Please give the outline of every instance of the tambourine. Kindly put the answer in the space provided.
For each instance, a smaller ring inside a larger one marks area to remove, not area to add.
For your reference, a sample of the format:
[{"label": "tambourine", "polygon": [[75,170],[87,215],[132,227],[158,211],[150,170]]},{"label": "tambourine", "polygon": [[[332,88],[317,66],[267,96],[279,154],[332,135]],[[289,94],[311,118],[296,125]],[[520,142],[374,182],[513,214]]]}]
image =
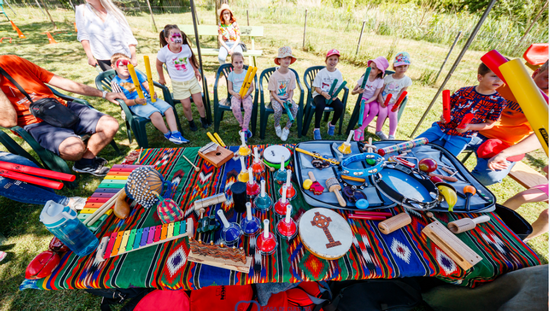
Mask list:
[{"label": "tambourine", "polygon": [[[381,171],[385,162],[383,157],[377,154],[373,153],[362,153],[347,157],[342,160],[340,164],[342,170],[344,174],[350,174],[356,176],[371,176]],[[361,161],[365,160],[370,167],[365,168],[361,169],[354,169],[347,167],[354,162]],[[368,163],[372,161],[372,164]]]},{"label": "tambourine", "polygon": [[411,209],[421,211],[426,211],[436,207],[439,203],[438,199],[439,195],[439,191],[433,182],[425,175],[414,169],[409,168],[399,163],[386,162],[384,170],[374,175],[370,176],[372,182],[379,191],[392,201],[398,204]]}]

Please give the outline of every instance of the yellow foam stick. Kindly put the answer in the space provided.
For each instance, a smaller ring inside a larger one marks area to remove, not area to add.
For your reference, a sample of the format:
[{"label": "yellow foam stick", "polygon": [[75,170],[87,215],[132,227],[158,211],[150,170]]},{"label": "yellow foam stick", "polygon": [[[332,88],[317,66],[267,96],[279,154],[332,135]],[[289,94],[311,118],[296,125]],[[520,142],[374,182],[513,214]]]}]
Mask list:
[{"label": "yellow foam stick", "polygon": [[218,140],[218,142],[222,147],[226,147],[226,146],[221,138],[218,134],[219,133],[214,133],[214,137]]},{"label": "yellow foam stick", "polygon": [[240,92],[239,90],[239,95],[240,95],[242,99],[244,92],[244,91],[246,87],[246,82],[247,82],[252,71],[252,67],[250,66],[249,66],[246,73],[245,78],[241,87]]},{"label": "yellow foam stick", "polygon": [[151,101],[154,102],[156,102],[156,100],[154,96],[155,95],[154,88],[154,84],[152,76],[152,72],[151,70],[149,56],[145,55],[147,56],[144,56],[144,60],[148,82],[149,88],[149,93],[151,97]]},{"label": "yellow foam stick", "polygon": [[548,157],[548,136],[549,114],[548,105],[541,94],[539,89],[529,74],[525,67],[519,59],[515,59],[500,66],[499,68],[518,103],[538,138]]},{"label": "yellow foam stick", "polygon": [[256,76],[256,71],[258,71],[258,67],[254,67],[252,70],[252,74],[251,72],[249,79],[248,77],[248,83],[246,85],[246,89],[243,94],[243,98],[248,92],[248,89],[250,89],[250,85],[252,85],[252,81],[254,81],[254,76]]},{"label": "yellow foam stick", "polygon": [[219,143],[213,135],[209,132],[207,132],[207,136],[209,137],[211,141],[217,144],[219,144]]},{"label": "yellow foam stick", "polygon": [[131,77],[134,84],[137,92],[138,92],[138,96],[140,99],[144,99],[145,98],[139,82],[139,80],[135,71],[135,69],[133,65],[132,64],[128,64],[127,66]]}]

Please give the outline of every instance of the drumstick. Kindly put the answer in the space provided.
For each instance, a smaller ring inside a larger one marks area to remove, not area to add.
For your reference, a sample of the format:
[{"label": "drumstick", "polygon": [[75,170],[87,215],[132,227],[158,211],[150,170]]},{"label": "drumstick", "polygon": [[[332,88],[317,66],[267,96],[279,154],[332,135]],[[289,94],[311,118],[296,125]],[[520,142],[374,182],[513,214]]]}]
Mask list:
[{"label": "drumstick", "polygon": [[156,102],[156,100],[154,96],[155,95],[153,78],[152,77],[152,73],[149,58],[149,56],[145,55],[144,57],[144,61],[146,69],[146,73],[149,87],[149,93],[151,97],[151,101],[154,102]]},{"label": "drumstick", "polygon": [[225,147],[226,147],[225,143],[223,141],[219,135],[218,136],[218,132],[217,134],[215,131],[214,136],[220,145],[220,146]]},{"label": "drumstick", "polygon": [[98,220],[103,214],[115,204],[116,200],[121,193],[126,189],[122,188],[113,196],[106,202],[100,207],[89,217],[83,221],[83,224],[92,224]]},{"label": "drumstick", "polygon": [[134,66],[131,63],[127,65],[130,75],[135,87],[137,92],[138,92],[138,97],[141,99],[145,99],[144,94],[141,88]]},{"label": "drumstick", "polygon": [[63,173],[53,171],[34,167],[22,165],[4,161],[0,161],[0,169],[4,169],[17,172],[38,176],[45,177],[53,179],[57,179],[71,182],[75,180],[76,176],[74,175]]},{"label": "drumstick", "polygon": [[355,214],[350,214],[348,217],[351,219],[355,219],[372,220],[384,220],[388,217],[384,216],[367,215]]},{"label": "drumstick", "polygon": [[354,211],[354,214],[364,215],[379,216],[385,216],[389,217],[394,215],[390,212],[382,212],[366,211],[356,210],[358,211]]},{"label": "drumstick", "polygon": [[29,183],[54,189],[59,190],[63,187],[63,183],[56,181],[44,179],[33,176],[20,173],[4,169],[0,169],[0,176],[7,178],[11,178],[12,179]]},{"label": "drumstick", "polygon": [[295,148],[295,151],[297,151],[313,157],[316,158],[326,161],[333,164],[338,165],[340,164],[340,162],[328,159],[323,158],[323,157],[312,153],[308,151],[304,150],[300,148]]},{"label": "drumstick", "polygon": [[446,176],[438,174],[433,173],[429,173],[430,178],[432,176],[436,176],[444,180],[451,182],[457,182],[458,180],[457,178],[449,176]]},{"label": "drumstick", "polygon": [[188,163],[192,165],[195,171],[198,172],[200,169],[196,166],[184,155],[181,156],[188,162]]}]

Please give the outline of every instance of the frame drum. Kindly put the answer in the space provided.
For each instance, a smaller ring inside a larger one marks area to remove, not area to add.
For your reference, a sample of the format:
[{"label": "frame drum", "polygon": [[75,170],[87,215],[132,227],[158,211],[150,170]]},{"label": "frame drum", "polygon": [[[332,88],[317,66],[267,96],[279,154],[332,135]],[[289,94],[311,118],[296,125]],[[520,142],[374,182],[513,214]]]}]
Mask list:
[{"label": "frame drum", "polygon": [[343,257],[349,250],[352,244],[353,235],[350,227],[346,220],[339,214],[332,210],[324,208],[313,208],[304,213],[299,220],[299,235],[305,247],[316,256],[328,260],[334,260]]},{"label": "frame drum", "polygon": [[291,155],[290,151],[285,147],[278,145],[273,145],[266,148],[263,152],[263,156],[264,162],[267,166],[278,169],[280,168],[281,156],[283,156],[285,161],[285,167],[290,163]]}]

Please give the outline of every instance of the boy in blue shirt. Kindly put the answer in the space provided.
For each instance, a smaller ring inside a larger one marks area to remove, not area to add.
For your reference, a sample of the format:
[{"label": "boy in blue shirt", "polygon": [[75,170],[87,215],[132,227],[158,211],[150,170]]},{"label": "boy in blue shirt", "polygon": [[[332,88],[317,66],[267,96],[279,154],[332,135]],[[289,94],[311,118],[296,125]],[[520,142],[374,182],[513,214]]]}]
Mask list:
[{"label": "boy in blue shirt", "polygon": [[[136,74],[141,85],[145,98],[142,99],[138,97],[138,93],[130,75],[127,66],[130,62],[130,58],[122,53],[115,53],[111,59],[111,67],[115,70],[117,74],[111,82],[113,92],[123,92],[127,99],[124,101],[131,111],[138,116],[150,119],[155,127],[164,134],[165,138],[176,144],[186,144],[190,141],[185,139],[178,130],[174,112],[171,105],[155,96],[156,101],[152,103],[149,91],[149,87],[147,77],[136,70]],[[162,115],[166,116],[166,121],[170,130],[166,127]]]}]

